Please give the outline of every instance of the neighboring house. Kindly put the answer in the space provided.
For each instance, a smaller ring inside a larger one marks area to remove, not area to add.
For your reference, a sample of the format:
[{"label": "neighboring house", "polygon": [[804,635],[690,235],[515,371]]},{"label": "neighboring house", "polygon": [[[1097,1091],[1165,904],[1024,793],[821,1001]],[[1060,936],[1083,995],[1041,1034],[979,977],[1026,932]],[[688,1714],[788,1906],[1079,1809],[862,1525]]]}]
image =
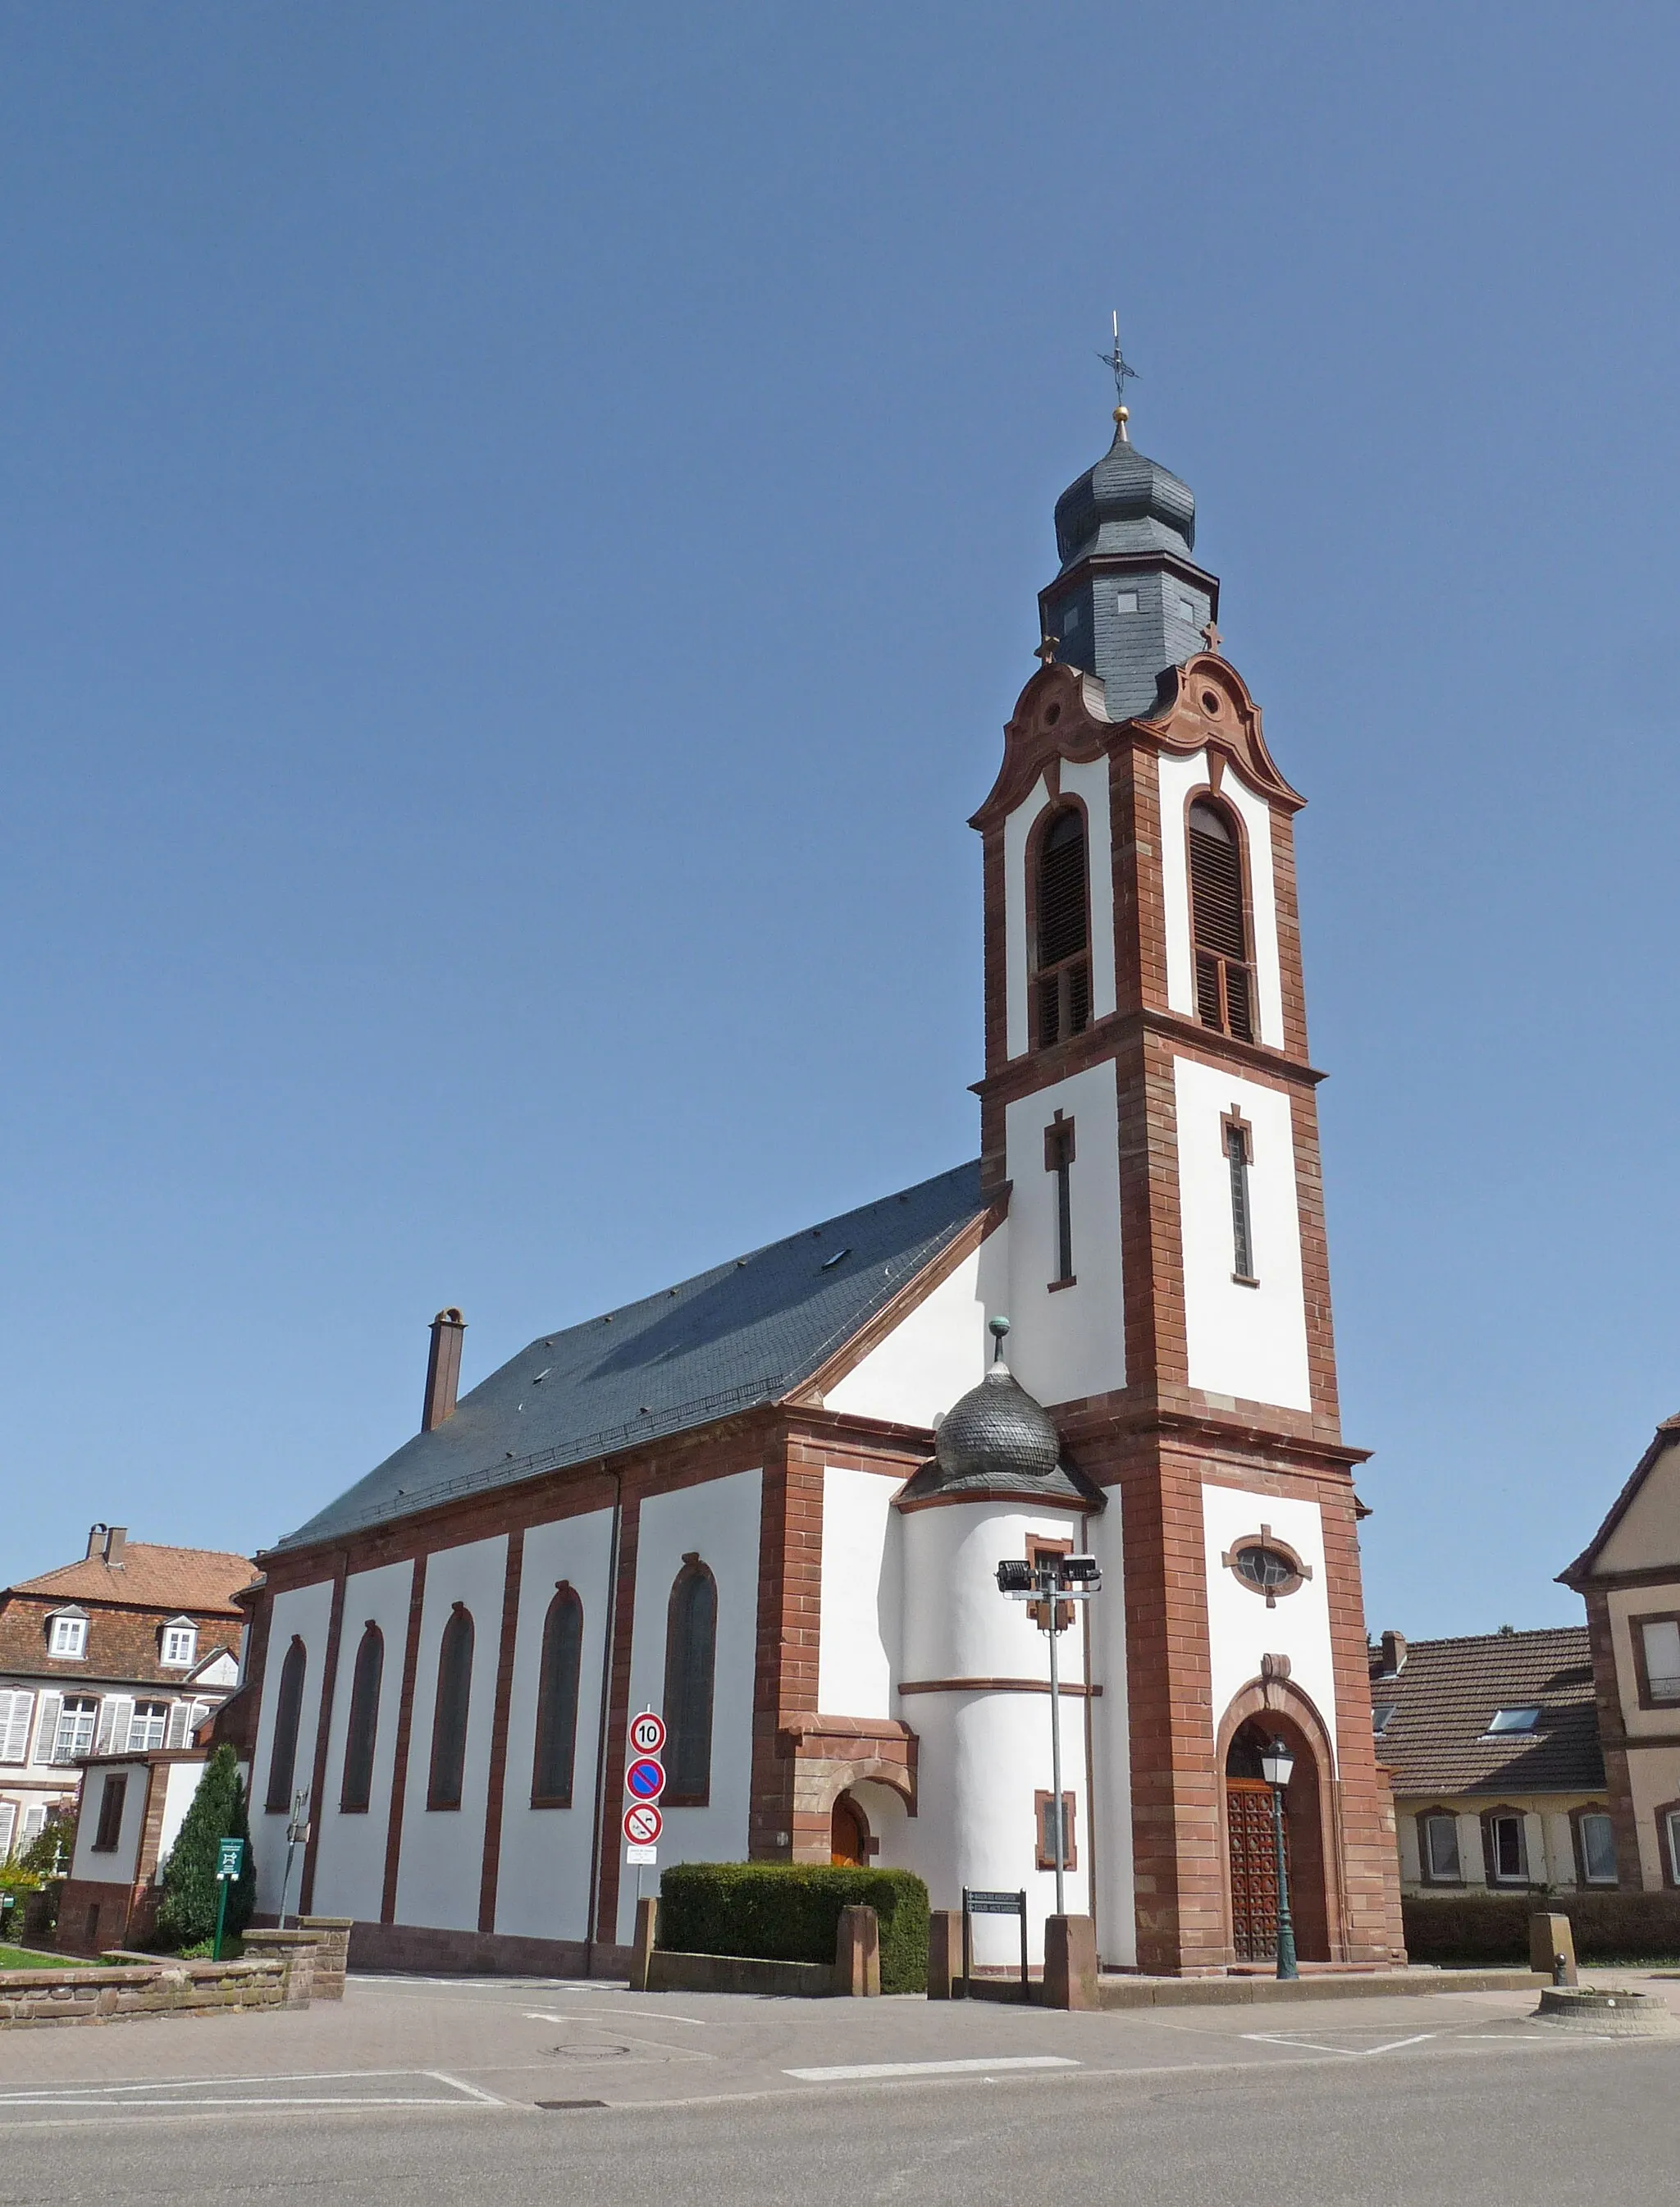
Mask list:
[{"label": "neighboring house", "polygon": [[143,1944],[154,1926],[164,1865],[202,1774],[208,1755],[198,1747],[91,1756],[83,1766],[82,1804],[73,1855],[58,1905],[57,1946],[71,1952]]},{"label": "neighboring house", "polygon": [[38,1835],[51,1810],[75,1808],[82,1758],[92,1754],[181,1750],[236,1684],[244,1618],[233,1597],[254,1576],[247,1558],[221,1552],[129,1542],[123,1528],[93,1525],[84,1559],[0,1590],[0,1860]]},{"label": "neighboring house", "polygon": [[1589,1546],[1559,1576],[1586,1600],[1607,1782],[1624,1886],[1654,1892],[1680,1887],[1680,1415],[1664,1420]]},{"label": "neighboring house", "polygon": [[1371,1684],[1377,1755],[1388,1772],[1394,1797],[1402,1885],[1406,1892],[1616,1887],[1617,1858],[1599,1740],[1587,1630],[1574,1627],[1408,1642],[1389,1632],[1372,1652]]},{"label": "neighboring house", "polygon": [[[1122,413],[1109,451],[1056,503],[1056,572],[1038,601],[1043,662],[1019,695],[975,828],[983,840],[984,1056],[976,1159],[523,1346],[457,1402],[461,1313],[436,1319],[421,1431],[260,1557],[245,1690],[215,1728],[250,1753],[259,1911],[277,1910],[289,1822],[311,1804],[300,1905],[353,1919],[364,1964],[553,1971],[622,1966],[637,1893],[683,1860],[871,1861],[918,1871],[942,1909],[972,1887],[1024,1891],[1036,1954],[1065,1839],[1067,1909],[1091,1915],[1106,1962],[1194,1975],[1270,1964],[1277,1933],[1272,1809],[1259,1755],[1281,1734],[1295,1758],[1287,1803],[1297,1941],[1306,1960],[1386,1964],[1402,1943],[1390,1805],[1373,1756],[1351,1446],[1339,1422],[1312,1059],[1309,1058],[1292,828],[1301,798],[1278,771],[1244,679],[1219,649],[1217,579],[1197,561],[1190,488],[1132,446]],[[997,1564],[1073,1548],[1099,1558],[1104,1585],[1062,1646],[1060,1800],[1053,1789],[1047,1642],[997,1588]],[[626,1862],[621,1833],[627,1721],[653,1706],[669,1726],[657,1864]],[[1019,1953],[1006,1918],[977,1923],[982,1965]],[[1007,1363],[991,1366],[988,1324],[1007,1325]]]}]

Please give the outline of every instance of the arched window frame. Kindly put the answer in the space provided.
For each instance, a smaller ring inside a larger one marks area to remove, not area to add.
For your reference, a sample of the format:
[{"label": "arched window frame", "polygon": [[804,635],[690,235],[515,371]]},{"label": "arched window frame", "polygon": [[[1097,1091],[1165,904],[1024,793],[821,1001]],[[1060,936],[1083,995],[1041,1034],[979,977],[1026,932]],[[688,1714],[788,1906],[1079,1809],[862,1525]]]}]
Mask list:
[{"label": "arched window frame", "polygon": [[[1239,812],[1209,784],[1191,791],[1185,799],[1183,816],[1185,881],[1196,1013],[1199,1024],[1238,1040],[1259,1041],[1252,887],[1253,875],[1247,829]],[[1236,858],[1240,918],[1243,948],[1241,958],[1200,943],[1198,936],[1191,820],[1199,804],[1214,812],[1224,825]]]},{"label": "arched window frame", "polygon": [[[1042,1049],[1084,1031],[1091,1024],[1092,972],[1091,843],[1090,816],[1084,802],[1067,795],[1050,802],[1034,825],[1028,846],[1026,875],[1030,1027],[1034,1047]],[[1058,960],[1046,962],[1042,954],[1042,866],[1046,841],[1060,821],[1071,816],[1079,821],[1083,856],[1083,940],[1081,947]]]},{"label": "arched window frame", "polygon": [[454,1810],[461,1808],[464,1788],[464,1769],[470,1714],[472,1673],[475,1647],[475,1629],[471,1613],[463,1602],[456,1601],[440,1635],[429,1764],[427,1807],[430,1810]]},{"label": "arched window frame", "polygon": [[[567,1581],[559,1582],[545,1616],[541,1647],[537,1702],[533,1747],[531,1807],[540,1809],[569,1809],[572,1806],[584,1617],[580,1596]],[[561,1632],[568,1635],[569,1645],[561,1643]]]},{"label": "arched window frame", "polygon": [[307,1647],[301,1636],[294,1635],[283,1660],[275,1703],[275,1714],[265,1802],[266,1813],[289,1813],[291,1808],[308,1662]]},{"label": "arched window frame", "polygon": [[[666,1765],[668,1774],[663,1804],[673,1808],[704,1806],[708,1804],[714,1710],[718,1600],[715,1578],[697,1553],[688,1553],[673,1582],[668,1601],[663,1714],[667,1728]],[[702,1585],[708,1590],[710,1605],[709,1648],[705,1650],[703,1666],[697,1662],[688,1643],[695,1589]]]},{"label": "arched window frame", "polygon": [[342,1814],[367,1814],[370,1803],[384,1663],[384,1637],[375,1620],[368,1619],[358,1645],[353,1667],[339,1807]]}]

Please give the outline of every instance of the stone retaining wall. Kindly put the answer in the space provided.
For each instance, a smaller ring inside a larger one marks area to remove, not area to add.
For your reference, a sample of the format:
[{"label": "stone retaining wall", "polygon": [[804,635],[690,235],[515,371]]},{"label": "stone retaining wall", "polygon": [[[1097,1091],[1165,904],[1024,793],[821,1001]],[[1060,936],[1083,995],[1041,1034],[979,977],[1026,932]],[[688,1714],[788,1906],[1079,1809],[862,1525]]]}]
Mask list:
[{"label": "stone retaining wall", "polygon": [[73,1967],[0,1971],[0,2029],[104,2022],[134,2016],[176,2013],[202,2013],[280,2007],[286,2003],[288,1967],[279,1959],[265,1958],[223,1963],[170,1961],[109,1967]]}]

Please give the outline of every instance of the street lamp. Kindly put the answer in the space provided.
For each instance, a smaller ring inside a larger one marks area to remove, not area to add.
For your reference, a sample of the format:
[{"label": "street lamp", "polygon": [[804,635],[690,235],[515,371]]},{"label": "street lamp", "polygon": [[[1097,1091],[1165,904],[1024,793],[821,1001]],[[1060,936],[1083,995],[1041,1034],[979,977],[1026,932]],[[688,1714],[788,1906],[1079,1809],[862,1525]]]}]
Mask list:
[{"label": "street lamp", "polygon": [[1276,1977],[1294,1980],[1299,1974],[1288,1897],[1283,1815],[1283,1797],[1293,1773],[1294,1757],[1282,1737],[1274,1737],[1260,1755],[1261,1772],[1272,1793],[1277,1895]]},{"label": "street lamp", "polygon": [[1060,1614],[1061,1605],[1091,1599],[1101,1588],[1100,1570],[1094,1556],[1040,1553],[1036,1563],[1007,1560],[998,1563],[996,1578],[999,1589],[1007,1598],[1041,1603],[1037,1625],[1049,1637],[1056,1916],[1065,1916],[1064,1878],[1067,1842],[1060,1743],[1058,1639],[1073,1619],[1071,1607],[1065,1618]]}]

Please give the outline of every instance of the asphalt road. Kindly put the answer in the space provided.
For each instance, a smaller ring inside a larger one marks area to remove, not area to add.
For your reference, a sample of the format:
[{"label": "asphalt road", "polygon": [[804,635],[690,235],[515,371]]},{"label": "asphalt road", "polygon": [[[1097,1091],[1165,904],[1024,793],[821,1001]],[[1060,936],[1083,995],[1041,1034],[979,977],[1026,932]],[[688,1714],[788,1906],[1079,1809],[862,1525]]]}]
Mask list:
[{"label": "asphalt road", "polygon": [[924,2206],[1051,2198],[1168,2207],[1565,2207],[1605,2194],[1671,2200],[1680,2167],[1680,2055],[1671,2045],[1627,2044],[1468,2060],[1442,2055],[1388,2066],[1361,2060],[1144,2078],[1049,2071],[1000,2079],[805,2090],[790,2096],[555,2112],[491,2108],[308,2114],[167,2114],[126,2129],[120,2152],[108,2126],[79,2121],[9,2132],[0,2143],[0,2202],[166,2201],[181,2207],[214,2201],[409,2203],[444,2198],[577,2207],[708,2207],[914,2201]]}]

